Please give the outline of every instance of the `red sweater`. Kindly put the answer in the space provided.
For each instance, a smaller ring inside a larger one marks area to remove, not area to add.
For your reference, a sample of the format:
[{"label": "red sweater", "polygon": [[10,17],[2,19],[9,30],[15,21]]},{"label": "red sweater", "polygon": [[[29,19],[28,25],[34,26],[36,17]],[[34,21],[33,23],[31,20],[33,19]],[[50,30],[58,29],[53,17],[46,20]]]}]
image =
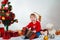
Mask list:
[{"label": "red sweater", "polygon": [[35,30],[37,31],[35,32],[40,32],[41,28],[41,26],[40,22],[36,21],[36,23],[34,25],[31,21],[27,26],[29,29],[30,27],[32,31]]}]

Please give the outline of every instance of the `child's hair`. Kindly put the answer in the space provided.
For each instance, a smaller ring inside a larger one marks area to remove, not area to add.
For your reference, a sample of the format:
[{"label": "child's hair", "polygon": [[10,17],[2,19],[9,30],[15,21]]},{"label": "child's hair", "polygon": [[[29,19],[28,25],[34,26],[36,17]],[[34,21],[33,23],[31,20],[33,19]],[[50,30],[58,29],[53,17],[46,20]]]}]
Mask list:
[{"label": "child's hair", "polygon": [[32,16],[36,17],[36,15],[32,13],[31,15],[30,13],[30,18]]}]

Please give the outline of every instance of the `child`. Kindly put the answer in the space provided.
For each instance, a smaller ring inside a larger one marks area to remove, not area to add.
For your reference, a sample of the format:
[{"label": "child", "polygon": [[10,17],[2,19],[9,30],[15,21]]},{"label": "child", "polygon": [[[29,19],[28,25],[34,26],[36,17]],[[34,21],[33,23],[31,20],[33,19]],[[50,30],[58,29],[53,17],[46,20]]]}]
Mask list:
[{"label": "child", "polygon": [[41,33],[40,34],[41,29],[41,26],[40,21],[37,21],[37,18],[35,14],[33,12],[30,16],[31,22],[25,27],[28,28],[30,30],[32,30],[35,34],[36,32],[37,37],[38,35],[38,38]]}]

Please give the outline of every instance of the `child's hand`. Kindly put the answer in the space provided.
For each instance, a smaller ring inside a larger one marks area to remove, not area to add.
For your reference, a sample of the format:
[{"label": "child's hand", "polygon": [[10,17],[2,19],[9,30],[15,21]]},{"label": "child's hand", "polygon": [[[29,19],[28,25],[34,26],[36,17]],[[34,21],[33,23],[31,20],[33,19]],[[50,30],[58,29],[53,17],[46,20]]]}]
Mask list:
[{"label": "child's hand", "polygon": [[44,32],[42,31],[39,32],[42,34],[44,34]]},{"label": "child's hand", "polygon": [[33,30],[34,33],[36,33],[36,30]]},{"label": "child's hand", "polygon": [[31,28],[28,29],[31,30]]}]

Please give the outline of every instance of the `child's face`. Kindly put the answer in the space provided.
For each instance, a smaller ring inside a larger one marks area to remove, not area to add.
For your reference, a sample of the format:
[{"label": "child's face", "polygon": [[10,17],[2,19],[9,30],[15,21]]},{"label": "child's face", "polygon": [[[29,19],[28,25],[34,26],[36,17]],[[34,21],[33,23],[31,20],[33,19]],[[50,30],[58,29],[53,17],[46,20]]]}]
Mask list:
[{"label": "child's face", "polygon": [[35,21],[36,21],[36,17],[32,15],[31,17],[30,15],[30,18],[32,22]]}]

